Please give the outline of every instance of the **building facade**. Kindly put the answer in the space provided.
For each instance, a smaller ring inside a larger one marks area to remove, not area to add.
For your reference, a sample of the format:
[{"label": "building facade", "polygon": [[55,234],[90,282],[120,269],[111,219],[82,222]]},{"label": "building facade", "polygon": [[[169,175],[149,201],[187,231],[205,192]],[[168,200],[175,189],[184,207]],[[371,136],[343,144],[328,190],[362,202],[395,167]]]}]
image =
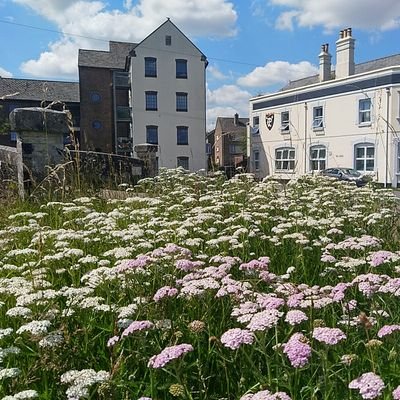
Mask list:
[{"label": "building facade", "polygon": [[81,149],[124,155],[132,155],[132,117],[130,105],[130,84],[129,73],[126,68],[129,53],[137,44],[131,43],[110,41],[108,51],[88,50],[80,49],[78,58],[81,114]]},{"label": "building facade", "polygon": [[205,71],[207,64],[206,57],[169,19],[131,50],[129,60],[129,69],[131,80],[131,97],[133,128],[133,145],[147,143],[158,145],[158,163],[159,167],[175,168],[181,166],[188,170],[194,171],[206,168],[206,147],[205,143],[206,129],[206,108]]},{"label": "building facade", "polygon": [[345,167],[353,168],[365,174],[373,175],[375,180],[385,185],[397,187],[400,183],[400,54],[355,65],[354,58],[355,42],[350,28],[340,31],[340,36],[336,43],[336,69],[332,71],[328,44],[324,44],[319,55],[320,70],[318,75],[291,82],[279,92],[250,99],[249,153],[251,170],[259,178],[273,175],[281,179],[291,179],[303,174],[316,173],[326,168]]},{"label": "building facade", "polygon": [[237,113],[232,117],[218,117],[216,123],[214,134],[214,142],[212,151],[213,157],[213,163],[216,168],[223,169],[227,172],[229,176],[235,173],[235,172],[239,167],[246,171],[247,159],[247,153],[246,148],[248,118],[240,118]]}]

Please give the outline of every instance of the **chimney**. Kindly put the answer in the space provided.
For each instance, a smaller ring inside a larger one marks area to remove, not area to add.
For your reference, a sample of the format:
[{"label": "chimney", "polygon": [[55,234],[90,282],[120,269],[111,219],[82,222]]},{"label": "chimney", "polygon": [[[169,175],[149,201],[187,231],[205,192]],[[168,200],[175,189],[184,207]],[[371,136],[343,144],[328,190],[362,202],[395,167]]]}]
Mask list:
[{"label": "chimney", "polygon": [[336,43],[336,65],[335,78],[344,78],[354,74],[355,69],[354,56],[354,48],[355,40],[352,36],[352,31],[351,27],[346,29],[342,30],[341,29],[339,38]]},{"label": "chimney", "polygon": [[326,81],[331,79],[331,56],[329,53],[329,45],[324,43],[321,47],[321,52],[319,55],[319,74],[320,82]]},{"label": "chimney", "polygon": [[239,114],[237,113],[235,113],[234,118],[234,125],[237,126],[238,126],[239,120]]}]

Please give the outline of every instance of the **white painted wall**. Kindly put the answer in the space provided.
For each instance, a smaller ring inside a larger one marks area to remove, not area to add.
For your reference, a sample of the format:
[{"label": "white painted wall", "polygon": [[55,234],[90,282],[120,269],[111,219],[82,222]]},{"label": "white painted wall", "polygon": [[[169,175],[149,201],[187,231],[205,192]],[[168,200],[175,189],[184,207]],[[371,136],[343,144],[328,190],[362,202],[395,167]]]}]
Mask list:
[{"label": "white painted wall", "polygon": [[[205,113],[205,61],[200,51],[172,23],[168,20],[139,44],[135,49],[136,56],[131,58],[132,93],[133,130],[134,145],[146,142],[146,125],[158,125],[159,150],[158,154],[160,167],[176,168],[178,156],[189,156],[189,170],[194,171],[206,168],[205,139],[206,126]],[[145,111],[145,95],[145,91],[158,91],[158,111]],[[145,77],[145,57],[157,57],[157,78]],[[176,79],[175,59],[187,59],[188,79]],[[188,112],[176,112],[176,92],[188,92]],[[189,126],[189,136],[188,145],[177,145],[176,126]],[[165,45],[165,35],[170,35],[172,40],[170,46]]]},{"label": "white painted wall", "polygon": [[[386,174],[389,185],[397,186],[400,181],[399,158],[398,146],[400,134],[400,84],[380,86],[366,90],[357,90],[357,82],[363,79],[375,78],[378,85],[380,77],[400,72],[400,66],[349,77],[344,79],[329,81],[298,89],[250,99],[250,123],[257,114],[260,118],[259,135],[250,134],[251,144],[250,154],[252,171],[260,178],[272,175],[285,179],[289,179],[305,173],[311,173],[309,157],[310,146],[321,144],[327,147],[327,163],[326,168],[341,167],[355,167],[354,146],[359,143],[372,143],[375,147],[375,165],[374,169],[375,177],[378,182],[384,183]],[[355,91],[349,93],[317,98],[303,102],[294,102],[289,104],[253,111],[253,105],[266,100],[276,99],[289,96],[295,100],[298,95],[307,91],[330,87],[338,84],[351,86]],[[275,151],[277,147],[294,147],[296,151],[296,165],[293,172],[287,172],[277,171],[275,167]],[[370,124],[360,125],[358,121],[359,100],[370,97],[372,101],[372,120]],[[313,118],[313,110],[314,106],[324,106],[324,130],[314,130],[312,126]],[[282,133],[280,127],[280,116],[283,111],[290,111],[290,133]],[[253,150],[260,151],[260,167],[258,171],[254,170]],[[272,129],[268,130],[266,124],[266,114],[274,114],[274,124]],[[386,88],[389,88],[389,105],[388,96]],[[388,147],[385,146],[388,138]]]}]

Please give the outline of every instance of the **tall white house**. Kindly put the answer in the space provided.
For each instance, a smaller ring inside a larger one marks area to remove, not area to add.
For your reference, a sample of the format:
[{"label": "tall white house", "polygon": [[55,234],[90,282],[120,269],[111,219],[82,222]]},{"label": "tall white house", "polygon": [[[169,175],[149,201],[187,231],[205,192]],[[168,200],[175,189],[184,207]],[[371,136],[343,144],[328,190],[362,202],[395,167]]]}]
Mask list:
[{"label": "tall white house", "polygon": [[400,54],[357,64],[354,60],[355,40],[352,36],[350,28],[341,31],[336,44],[336,68],[332,69],[328,43],[324,44],[319,55],[319,74],[292,82],[276,93],[250,98],[249,154],[251,171],[261,178],[272,175],[282,179],[290,179],[303,174],[314,173],[327,168],[343,167],[354,168],[363,173],[373,175],[375,180],[385,185],[396,187],[400,185]]},{"label": "tall white house", "polygon": [[206,123],[206,102],[205,73],[207,62],[205,55],[168,19],[168,20],[132,49],[129,59],[129,67],[131,82],[131,95],[133,138],[133,145],[148,143],[158,145],[157,159],[159,167],[175,168],[181,166],[189,170],[194,171],[206,168],[206,152],[205,145]]}]

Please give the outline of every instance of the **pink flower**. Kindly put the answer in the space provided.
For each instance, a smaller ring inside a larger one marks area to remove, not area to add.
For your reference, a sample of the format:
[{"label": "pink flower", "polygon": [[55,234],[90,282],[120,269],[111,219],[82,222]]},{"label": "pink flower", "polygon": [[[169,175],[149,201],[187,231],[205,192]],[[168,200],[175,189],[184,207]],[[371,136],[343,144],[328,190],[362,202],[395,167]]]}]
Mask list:
[{"label": "pink flower", "polygon": [[338,328],[317,327],[313,331],[312,337],[318,341],[329,345],[334,345],[343,340],[346,339],[346,336],[343,331],[342,331]]},{"label": "pink flower", "polygon": [[154,328],[154,324],[150,321],[145,320],[143,321],[135,321],[130,324],[122,333],[121,337],[124,337],[129,335],[137,331],[149,330]]},{"label": "pink flower", "polygon": [[200,261],[193,261],[185,259],[180,259],[176,261],[175,265],[178,270],[186,271],[186,272],[198,269],[204,265],[204,262]]},{"label": "pink flower", "polygon": [[251,331],[243,329],[238,328],[234,328],[227,331],[221,336],[221,342],[224,346],[229,348],[235,350],[239,348],[241,344],[252,344],[254,340],[254,335]]},{"label": "pink flower", "polygon": [[291,337],[287,343],[283,347],[283,351],[288,357],[290,362],[293,367],[298,368],[305,366],[308,362],[311,355],[311,351],[312,351],[311,347],[308,343],[307,338],[303,334],[299,333],[294,333]]},{"label": "pink flower", "polygon": [[359,377],[350,382],[348,386],[351,389],[358,389],[362,398],[365,399],[374,399],[380,396],[384,389],[385,385],[382,379],[377,375],[371,372],[363,374]]},{"label": "pink flower", "polygon": [[307,321],[308,319],[307,315],[302,311],[298,310],[291,310],[289,311],[288,311],[285,318],[285,322],[288,322],[291,326],[297,325],[304,321]]},{"label": "pink flower", "polygon": [[396,254],[393,253],[388,251],[383,250],[379,250],[371,255],[370,257],[371,261],[370,262],[371,266],[377,267],[378,266],[384,263],[389,262],[390,262],[393,257],[397,258]]},{"label": "pink flower", "polygon": [[107,347],[111,347],[115,345],[119,340],[120,339],[119,336],[114,336],[110,338],[107,343]]},{"label": "pink flower", "polygon": [[267,390],[263,390],[253,394],[247,394],[241,397],[240,400],[291,400],[291,399],[287,394],[283,392],[278,392],[273,394],[269,391]]},{"label": "pink flower", "polygon": [[192,345],[188,344],[181,344],[173,346],[167,347],[161,351],[158,355],[155,355],[151,357],[148,363],[148,367],[157,369],[162,368],[171,361],[180,357],[185,354],[194,350]]},{"label": "pink flower", "polygon": [[251,331],[264,331],[272,327],[276,326],[279,320],[283,313],[275,309],[268,309],[270,310],[265,310],[257,313],[252,316],[250,322],[246,327]]},{"label": "pink flower", "polygon": [[393,399],[396,400],[400,400],[400,386],[398,386],[392,393]]},{"label": "pink flower", "polygon": [[378,331],[377,336],[380,338],[391,334],[396,331],[400,330],[400,325],[385,325]]},{"label": "pink flower", "polygon": [[157,290],[157,291],[153,297],[153,300],[157,302],[158,302],[164,298],[165,297],[173,297],[177,295],[178,294],[178,290],[169,286],[164,286]]},{"label": "pink flower", "polygon": [[269,257],[262,257],[257,260],[252,260],[247,263],[242,263],[239,267],[240,270],[243,271],[251,272],[256,271],[267,271],[268,269],[269,264],[270,260]]}]

